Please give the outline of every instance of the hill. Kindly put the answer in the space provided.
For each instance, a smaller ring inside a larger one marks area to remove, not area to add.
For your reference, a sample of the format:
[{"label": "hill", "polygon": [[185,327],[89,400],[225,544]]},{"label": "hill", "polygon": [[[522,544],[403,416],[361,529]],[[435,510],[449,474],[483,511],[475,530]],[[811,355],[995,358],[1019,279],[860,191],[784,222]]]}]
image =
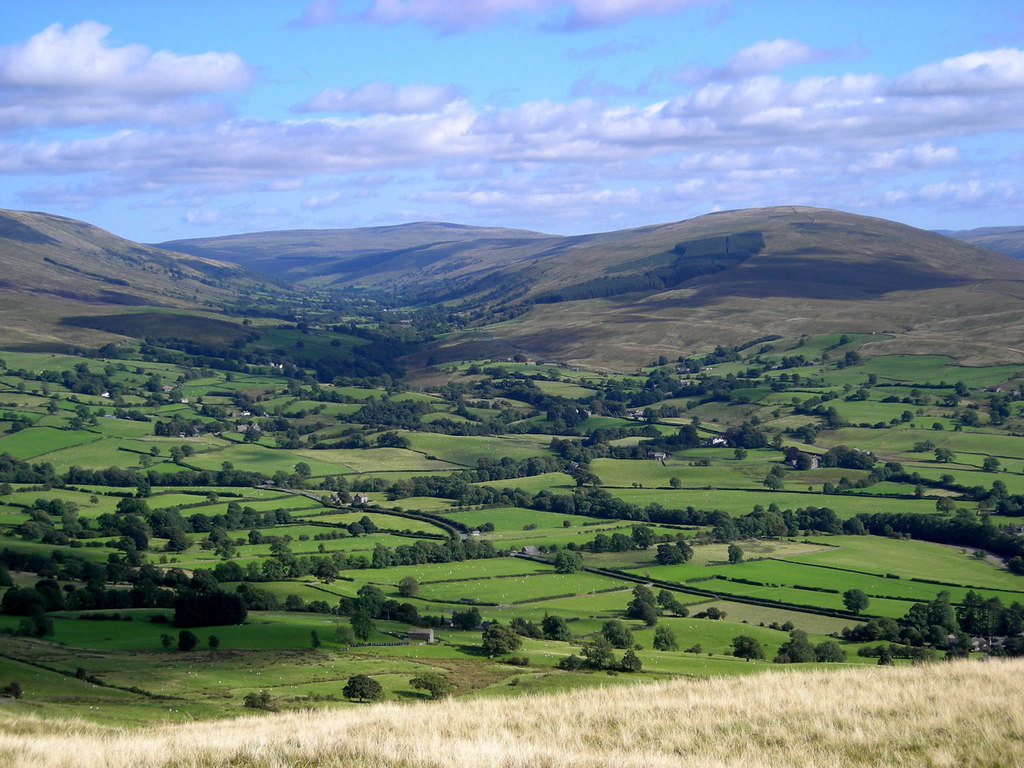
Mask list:
[{"label": "hill", "polygon": [[270,231],[209,238],[168,241],[158,247],[183,253],[231,262],[274,277],[306,285],[346,285],[365,281],[374,284],[389,280],[401,282],[403,277],[443,274],[476,262],[486,266],[501,266],[515,250],[554,237],[535,232],[494,227],[479,227],[437,222],[419,222],[392,226],[346,229]]},{"label": "hill", "polygon": [[208,310],[221,308],[241,287],[256,285],[248,271],[235,265],[171,252],[135,243],[81,221],[43,213],[0,210],[0,320],[3,324],[5,346],[44,347],[55,344],[77,343],[98,346],[126,330],[117,319],[128,308],[145,306],[169,310]]},{"label": "hill", "polygon": [[516,286],[509,297],[486,296],[476,283],[463,285],[496,311],[517,306],[514,321],[455,337],[432,353],[437,361],[466,355],[465,346],[475,344],[479,356],[518,350],[529,356],[579,364],[631,368],[662,354],[669,357],[741,343],[770,334],[794,339],[804,334],[850,331],[880,334],[863,350],[869,353],[940,351],[970,362],[1024,360],[1024,269],[1019,262],[966,243],[890,221],[823,209],[784,207],[716,213],[677,223],[563,240],[528,263],[512,265],[488,277],[491,285]]},{"label": "hill", "polygon": [[946,233],[950,237],[1018,259],[1024,259],[1024,227],[991,227],[968,230],[956,231]]},{"label": "hill", "polygon": [[473,318],[473,330],[453,335],[416,359],[414,363],[525,354],[533,358],[621,370],[634,368],[662,354],[671,358],[769,335],[797,338],[804,334],[854,331],[880,334],[866,352],[940,351],[970,362],[1016,362],[1024,359],[1024,268],[1011,258],[938,234],[881,219],[824,209],[788,206],[715,213],[684,221],[603,233],[564,237],[530,232],[427,223],[366,229],[278,232],[163,244],[187,252],[226,259],[308,286],[386,289],[414,306],[449,303]]},{"label": "hill", "polygon": [[17,716],[0,719],[6,765],[15,768],[59,766],[165,768],[188,765],[244,765],[256,768],[284,765],[351,766],[619,766],[650,768],[654,766],[853,766],[1016,765],[1024,761],[1024,695],[1018,682],[1023,663],[990,661],[875,669],[770,674],[725,680],[683,680],[647,685],[623,685],[565,693],[517,698],[513,706],[504,698],[369,706],[344,712],[302,712],[201,723],[196,722],[125,730]]}]

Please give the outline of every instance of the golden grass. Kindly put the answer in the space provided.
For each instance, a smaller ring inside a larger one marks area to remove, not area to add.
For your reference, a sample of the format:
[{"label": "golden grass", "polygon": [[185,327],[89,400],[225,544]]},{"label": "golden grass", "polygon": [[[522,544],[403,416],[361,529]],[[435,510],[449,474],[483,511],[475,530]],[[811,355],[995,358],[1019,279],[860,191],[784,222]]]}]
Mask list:
[{"label": "golden grass", "polygon": [[541,696],[377,705],[338,711],[301,712],[135,729],[113,729],[71,721],[51,721],[29,717],[0,717],[0,765],[13,768],[206,768],[214,765],[253,768],[331,767],[336,768],[441,768],[471,766],[494,768],[662,768],[768,767],[845,768],[852,766],[970,766],[987,767],[1024,765],[1024,661],[988,661],[906,667],[782,672],[738,679],[688,680],[582,690]]}]

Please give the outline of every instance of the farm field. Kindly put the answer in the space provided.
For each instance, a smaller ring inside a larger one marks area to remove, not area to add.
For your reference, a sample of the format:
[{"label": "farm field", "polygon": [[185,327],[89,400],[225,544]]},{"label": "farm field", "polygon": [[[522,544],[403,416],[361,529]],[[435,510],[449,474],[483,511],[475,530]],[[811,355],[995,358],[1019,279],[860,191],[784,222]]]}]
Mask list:
[{"label": "farm field", "polygon": [[[751,346],[736,360],[696,364],[697,373],[678,374],[671,363],[633,375],[607,376],[550,366],[504,365],[507,374],[457,372],[420,390],[364,379],[332,386],[289,376],[268,364],[237,371],[148,360],[137,346],[121,360],[11,353],[0,373],[12,400],[0,433],[0,628],[5,634],[0,674],[15,675],[26,690],[22,705],[49,716],[74,712],[94,721],[127,724],[244,714],[246,696],[265,690],[277,709],[353,708],[341,691],[352,674],[367,674],[397,703],[425,698],[409,681],[420,674],[440,674],[456,695],[480,698],[690,676],[729,676],[780,668],[796,629],[835,666],[874,666],[878,642],[893,643],[901,655],[983,655],[963,646],[972,600],[987,600],[1011,629],[1024,585],[1011,560],[1024,545],[1003,527],[1024,519],[1023,415],[985,390],[1014,373],[1005,367],[963,370],[947,359],[868,359],[842,367],[822,359],[801,368],[799,383]],[[910,608],[940,602],[946,593],[952,618],[941,640],[907,631]],[[214,595],[244,618],[181,618]],[[489,654],[483,649],[491,622],[512,632],[515,647]],[[619,628],[632,633],[601,663],[585,656]],[[323,337],[291,361],[300,369],[320,347],[352,352],[359,346]],[[739,636],[754,640],[765,659],[734,656]],[[283,328],[253,352],[279,354],[269,343],[307,336]],[[847,590],[862,590],[868,603],[855,614],[843,601]],[[633,398],[646,402],[651,422],[625,417]],[[884,639],[865,639],[879,618],[898,628]],[[432,629],[435,644],[408,643],[407,632]],[[806,340],[806,352],[836,344],[835,334]],[[178,650],[185,630],[196,635],[193,650]],[[640,671],[620,669],[628,646]],[[854,334],[840,349],[854,349],[865,340]],[[870,429],[832,424],[835,420],[876,425]],[[42,393],[43,377],[62,381]]]}]

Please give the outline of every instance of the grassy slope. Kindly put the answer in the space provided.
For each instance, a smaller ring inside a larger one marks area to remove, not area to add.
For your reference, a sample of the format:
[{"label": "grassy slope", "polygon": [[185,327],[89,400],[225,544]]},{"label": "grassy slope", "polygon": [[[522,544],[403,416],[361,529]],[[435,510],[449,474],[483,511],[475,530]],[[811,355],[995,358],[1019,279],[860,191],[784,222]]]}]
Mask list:
[{"label": "grassy slope", "polygon": [[1024,359],[1020,299],[1024,292],[1024,268],[1014,260],[935,234],[878,219],[813,208],[765,208],[708,215],[680,223],[567,240],[562,250],[521,276],[531,286],[528,297],[609,274],[619,263],[672,248],[678,241],[752,230],[763,232],[766,249],[730,271],[697,278],[666,291],[539,305],[514,321],[456,335],[431,352],[436,359],[509,354],[509,345],[536,357],[627,371],[659,354],[670,356],[743,342],[771,332],[785,336],[836,331],[874,333],[899,331],[897,338],[879,338],[861,352],[944,352],[969,361],[1019,361]]},{"label": "grassy slope", "polygon": [[244,765],[254,768],[287,765],[347,766],[637,766],[816,766],[998,766],[1020,764],[1024,757],[1024,689],[1019,684],[1024,662],[963,663],[864,670],[782,672],[738,679],[688,680],[604,688],[596,698],[589,689],[520,699],[512,709],[503,697],[406,705],[388,704],[341,712],[304,712],[213,723],[191,723],[120,731],[71,721],[58,723],[19,716],[0,719],[0,742],[9,768],[56,768],[62,766],[148,767]]},{"label": "grassy slope", "polygon": [[[107,327],[112,321],[93,322],[90,317],[122,313],[141,306],[199,309],[221,307],[240,283],[247,282],[247,273],[234,265],[168,252],[134,243],[86,223],[48,214],[0,210],[0,317],[5,345],[19,344],[78,343],[98,345],[113,339],[108,333],[121,331]],[[77,318],[75,325],[60,324],[61,318]]]}]

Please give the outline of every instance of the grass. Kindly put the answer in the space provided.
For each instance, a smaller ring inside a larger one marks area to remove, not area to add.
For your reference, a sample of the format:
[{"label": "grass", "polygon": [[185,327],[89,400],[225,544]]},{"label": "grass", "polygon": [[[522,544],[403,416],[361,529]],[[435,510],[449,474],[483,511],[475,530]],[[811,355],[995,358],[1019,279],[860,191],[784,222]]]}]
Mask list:
[{"label": "grass", "polygon": [[[288,765],[336,767],[521,765],[644,768],[703,766],[815,766],[821,768],[898,765],[907,767],[949,765],[980,767],[1019,764],[1024,758],[1024,691],[1018,683],[1024,664],[1004,661],[985,664],[961,662],[936,668],[931,666],[787,672],[731,679],[684,680],[602,688],[598,697],[589,689],[516,699],[514,707],[500,697],[408,705],[389,703],[340,712],[317,711],[242,718],[226,723],[193,723],[128,730],[17,715],[0,721],[9,768],[56,768],[73,764],[85,768],[177,768],[185,766],[243,765],[255,768]],[[572,717],[553,717],[551,713],[572,713]]]},{"label": "grass", "polygon": [[12,435],[0,437],[0,453],[8,453],[20,460],[33,459],[66,448],[80,445],[98,440],[100,436],[95,433],[84,430],[72,431],[41,427],[30,427]]},{"label": "grass", "polygon": [[1024,578],[971,557],[967,550],[928,542],[897,540],[871,536],[832,536],[818,540],[837,547],[813,553],[789,555],[786,559],[882,574],[893,573],[905,578],[935,578],[964,585],[995,589],[1024,590]]},{"label": "grass", "polygon": [[542,574],[508,578],[436,583],[421,586],[419,596],[428,599],[451,601],[473,601],[499,603],[508,603],[571,594],[585,594],[625,586],[624,582],[588,573],[570,574]]}]

